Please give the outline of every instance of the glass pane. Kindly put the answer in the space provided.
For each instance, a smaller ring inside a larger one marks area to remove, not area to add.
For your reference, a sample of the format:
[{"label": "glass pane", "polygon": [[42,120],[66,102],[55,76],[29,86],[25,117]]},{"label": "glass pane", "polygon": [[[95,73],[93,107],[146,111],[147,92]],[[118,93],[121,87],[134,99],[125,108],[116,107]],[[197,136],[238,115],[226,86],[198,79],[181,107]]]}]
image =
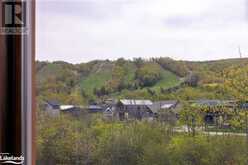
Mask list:
[{"label": "glass pane", "polygon": [[248,76],[247,5],[245,0],[218,0],[189,0],[185,1],[173,0],[105,0],[38,0],[37,5],[36,85],[37,95],[37,164],[76,164],[99,165],[165,165],[188,164],[193,165],[234,164],[247,164],[247,148],[248,142],[246,136],[248,129],[247,110]]}]

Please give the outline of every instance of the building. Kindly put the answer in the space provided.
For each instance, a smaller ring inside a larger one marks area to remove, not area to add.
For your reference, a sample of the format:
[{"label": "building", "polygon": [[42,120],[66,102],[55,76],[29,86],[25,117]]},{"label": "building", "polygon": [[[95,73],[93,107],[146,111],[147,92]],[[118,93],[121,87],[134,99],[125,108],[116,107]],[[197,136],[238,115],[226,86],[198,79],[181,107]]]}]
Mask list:
[{"label": "building", "polygon": [[82,111],[83,110],[79,107],[72,105],[61,105],[60,108],[60,112],[67,114],[68,114],[72,115],[76,117],[80,116],[80,115]]},{"label": "building", "polygon": [[154,117],[155,117],[160,121],[168,122],[173,123],[174,123],[178,120],[179,116],[180,106],[179,107],[179,102],[176,100],[169,100],[167,101],[159,101],[155,102],[151,105],[148,106],[152,111],[154,113]]},{"label": "building", "polygon": [[179,102],[176,100],[170,100],[166,101],[161,101],[153,102],[153,104],[148,106],[153,112],[154,113],[159,113],[159,111],[165,111],[171,109],[175,109]]},{"label": "building", "polygon": [[244,110],[248,110],[248,103],[241,103],[239,107],[240,109]]},{"label": "building", "polygon": [[129,119],[136,119],[140,120],[145,119],[149,119],[153,118],[154,115],[152,111],[149,107],[149,106],[153,104],[152,101],[148,100],[136,100],[120,99],[116,106],[116,109],[118,113],[118,115],[117,115],[120,120]]},{"label": "building", "polygon": [[102,106],[98,105],[90,105],[85,109],[87,109],[89,113],[100,113],[98,112],[103,113],[104,109]]},{"label": "building", "polygon": [[109,106],[111,107],[108,107],[103,111],[103,115],[104,119],[109,120],[113,120],[116,115],[115,107],[113,106]]},{"label": "building", "polygon": [[45,106],[44,109],[50,116],[58,116],[60,113],[60,106],[59,102],[55,101],[45,101],[44,106]]},{"label": "building", "polygon": [[204,112],[206,113],[204,118],[205,122],[209,124],[213,124],[217,123],[220,118],[225,121],[225,120],[229,118],[228,112],[234,110],[236,106],[236,101],[230,100],[208,100],[203,99],[201,100],[191,101],[193,107],[194,106],[196,108],[205,108]]},{"label": "building", "polygon": [[79,107],[74,105],[61,105],[59,102],[55,101],[45,101],[45,108],[44,108],[47,113],[51,116],[55,117],[60,115],[60,113],[70,114],[74,116],[79,116],[82,111],[83,110]]}]

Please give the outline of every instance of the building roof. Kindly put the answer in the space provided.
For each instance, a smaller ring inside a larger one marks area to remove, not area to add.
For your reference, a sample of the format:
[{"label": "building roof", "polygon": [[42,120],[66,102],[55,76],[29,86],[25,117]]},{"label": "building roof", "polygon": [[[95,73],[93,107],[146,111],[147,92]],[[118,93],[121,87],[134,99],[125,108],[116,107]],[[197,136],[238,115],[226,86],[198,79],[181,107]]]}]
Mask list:
[{"label": "building roof", "polygon": [[113,113],[113,109],[110,107],[109,107],[105,109],[104,112],[105,113],[111,113],[112,114]]},{"label": "building roof", "polygon": [[191,101],[192,105],[195,106],[205,106],[209,107],[222,106],[226,106],[231,107],[236,106],[236,101],[234,100],[207,100],[203,99],[201,100],[197,100]]},{"label": "building roof", "polygon": [[207,106],[211,106],[209,107],[213,106],[217,106],[222,105],[225,103],[221,100],[207,100],[201,99],[203,100],[198,100],[194,101],[193,105],[194,103],[194,105]]},{"label": "building roof", "polygon": [[88,108],[89,110],[94,109],[100,109],[98,110],[103,109],[101,106],[95,105],[89,105]]},{"label": "building roof", "polygon": [[46,101],[49,105],[54,106],[59,106],[61,104],[57,101],[53,100],[48,100],[50,101]]},{"label": "building roof", "polygon": [[243,109],[248,109],[248,103],[244,103],[240,105],[240,108]]},{"label": "building roof", "polygon": [[166,101],[159,101],[155,102],[151,105],[147,106],[155,113],[157,113],[159,110],[164,109],[169,109],[177,105],[178,101],[176,100],[168,100]]},{"label": "building roof", "polygon": [[89,105],[87,108],[89,112],[102,112],[104,110],[103,107],[102,107],[98,105]]},{"label": "building roof", "polygon": [[148,105],[146,106],[151,105],[153,104],[151,100],[135,100],[121,99],[120,102],[124,105]]},{"label": "building roof", "polygon": [[52,107],[52,109],[56,110],[60,108],[60,106],[59,102],[55,101],[48,100],[50,101],[46,101],[47,104]]},{"label": "building roof", "polygon": [[75,107],[74,105],[60,105],[60,110],[66,110],[71,109]]}]

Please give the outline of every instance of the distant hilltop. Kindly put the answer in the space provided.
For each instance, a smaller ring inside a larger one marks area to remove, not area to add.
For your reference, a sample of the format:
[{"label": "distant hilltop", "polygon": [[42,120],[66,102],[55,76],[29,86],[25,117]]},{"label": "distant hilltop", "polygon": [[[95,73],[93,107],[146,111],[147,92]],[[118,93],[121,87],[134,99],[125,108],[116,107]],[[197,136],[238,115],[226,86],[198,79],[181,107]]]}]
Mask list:
[{"label": "distant hilltop", "polygon": [[202,61],[198,62],[186,61],[177,61],[170,58],[160,58],[152,58],[148,59],[136,58],[132,60],[128,60],[121,58],[113,61],[107,60],[96,60],[85,63],[73,64],[61,61],[52,62],[40,61],[36,61],[37,80],[37,95],[41,98],[56,100],[70,104],[85,104],[106,98],[112,97],[121,98],[139,98],[155,100],[168,99],[228,99],[230,94],[222,92],[223,77],[223,73],[236,67],[243,67],[248,66],[248,58],[232,59],[227,59],[211,61]]}]

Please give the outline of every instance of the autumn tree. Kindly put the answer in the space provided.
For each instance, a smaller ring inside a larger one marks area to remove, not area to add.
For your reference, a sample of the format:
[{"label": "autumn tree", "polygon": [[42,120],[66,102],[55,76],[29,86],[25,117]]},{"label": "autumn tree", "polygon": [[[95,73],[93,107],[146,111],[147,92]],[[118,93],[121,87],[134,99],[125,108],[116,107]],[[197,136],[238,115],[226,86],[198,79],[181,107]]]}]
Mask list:
[{"label": "autumn tree", "polygon": [[201,126],[202,124],[202,117],[201,113],[199,109],[186,102],[183,102],[183,108],[180,112],[179,115],[180,117],[179,122],[182,124],[187,126],[188,132],[188,133],[193,135],[194,137],[195,135],[197,126]]},{"label": "autumn tree", "polygon": [[158,82],[162,77],[161,69],[159,65],[155,63],[150,62],[145,64],[141,67],[137,69],[136,74],[136,78],[138,81],[140,86],[144,87],[149,86],[151,86]]},{"label": "autumn tree", "polygon": [[224,77],[224,81],[225,89],[229,92],[237,99],[241,101],[247,101],[248,99],[248,65],[243,66],[245,67],[237,67],[229,69],[224,71],[223,75]]}]

